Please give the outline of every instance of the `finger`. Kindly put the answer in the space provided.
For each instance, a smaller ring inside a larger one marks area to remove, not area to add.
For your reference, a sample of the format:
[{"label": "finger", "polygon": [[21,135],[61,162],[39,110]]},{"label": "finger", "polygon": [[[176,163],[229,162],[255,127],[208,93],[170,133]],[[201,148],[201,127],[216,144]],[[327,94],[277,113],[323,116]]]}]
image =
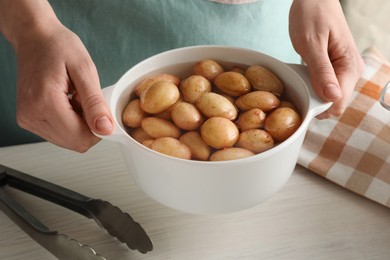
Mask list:
[{"label": "finger", "polygon": [[310,50],[308,55],[305,56],[309,58],[303,57],[308,67],[310,79],[311,79],[312,86],[317,94],[324,100],[334,102],[338,100],[343,97],[343,93],[331,62],[329,58],[327,50],[323,48],[322,51],[318,49],[314,50]]},{"label": "finger", "polygon": [[[86,127],[84,133],[81,135],[79,131],[76,133],[72,133],[71,131],[63,131],[63,133],[58,132],[60,129],[65,130],[63,127],[59,129],[54,125],[48,121],[44,120],[45,121],[41,121],[34,126],[29,127],[27,130],[41,137],[49,142],[61,147],[64,148],[82,153],[86,152],[89,148],[98,143],[100,139],[94,135],[89,131],[88,127]],[[69,137],[77,134],[79,135],[80,139],[75,139],[71,140]]]},{"label": "finger", "polygon": [[72,82],[76,89],[80,101],[84,116],[88,126],[93,132],[104,135],[110,134],[113,130],[113,120],[109,109],[106,104],[100,88],[99,78],[95,66],[91,60],[86,60],[82,61],[78,61],[77,65],[73,64],[68,64],[67,69]]},{"label": "finger", "polygon": [[69,96],[70,103],[72,106],[75,112],[81,116],[82,116],[82,114],[83,110],[82,112],[81,102],[79,96],[76,91],[74,91],[71,96],[70,98]]},{"label": "finger", "polygon": [[334,67],[336,68],[336,72],[338,80],[343,92],[342,98],[336,101],[329,110],[332,115],[337,116],[341,115],[349,104],[351,100],[351,97],[355,88],[356,84],[360,77],[364,69],[364,63],[361,57],[356,49],[349,49],[346,53],[345,58],[334,62]]},{"label": "finger", "polygon": [[353,78],[348,74],[341,74],[337,75],[338,80],[341,87],[342,95],[338,100],[334,101],[331,107],[326,111],[317,116],[318,119],[326,119],[331,117],[332,116],[338,117],[342,115],[344,112],[350,100],[353,88],[354,88],[356,80]]},{"label": "finger", "polygon": [[69,102],[67,95],[63,93],[61,98],[52,98],[52,100],[56,100],[55,104],[47,104],[47,113],[42,113],[42,118],[29,119],[22,127],[40,136],[46,140],[61,147],[80,152],[84,152],[86,151],[100,140],[99,138],[92,134],[89,128],[81,117],[74,111],[72,106]]},{"label": "finger", "polygon": [[68,98],[63,98],[57,102],[53,108],[55,117],[51,118],[49,122],[52,128],[57,129],[57,135],[64,140],[65,143],[70,143],[73,150],[83,152],[87,150],[92,146],[97,143],[100,139],[93,134],[87,125],[84,119],[75,111]]},{"label": "finger", "polygon": [[349,103],[351,99],[352,94],[356,84],[357,79],[354,74],[350,73],[351,70],[343,72],[343,73],[338,75],[339,82],[342,87],[343,95],[339,100],[335,101],[332,105],[328,110],[329,113],[337,117],[343,114]]},{"label": "finger", "polygon": [[[85,122],[81,122],[81,128],[77,126],[78,124],[74,124],[71,128],[67,127],[64,123],[59,122],[55,122],[44,120],[34,121],[34,124],[30,124],[26,126],[21,127],[31,132],[56,145],[64,148],[82,153],[87,151],[91,147],[97,143],[100,139],[91,133],[89,129],[85,124]],[[83,130],[72,131],[72,128],[77,128]],[[79,139],[74,138],[77,135]]]}]

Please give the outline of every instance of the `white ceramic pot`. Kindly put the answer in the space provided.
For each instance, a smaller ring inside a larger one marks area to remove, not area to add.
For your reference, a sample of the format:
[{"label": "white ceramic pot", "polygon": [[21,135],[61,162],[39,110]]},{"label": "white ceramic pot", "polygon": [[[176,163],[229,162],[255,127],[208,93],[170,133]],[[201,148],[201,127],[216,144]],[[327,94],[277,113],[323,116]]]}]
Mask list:
[{"label": "white ceramic pot", "polygon": [[[171,50],[151,57],[141,62],[130,69],[113,85],[103,89],[105,98],[114,116],[116,130],[111,136],[100,136],[101,138],[119,142],[130,172],[141,189],[153,199],[169,207],[186,212],[200,214],[216,214],[233,212],[243,210],[259,204],[281,189],[291,175],[297,162],[298,154],[310,121],[318,114],[329,108],[330,104],[322,101],[316,96],[311,87],[305,65],[298,65],[286,64],[271,57],[255,51],[240,48],[223,46],[195,46]],[[279,76],[285,84],[289,98],[297,105],[303,118],[303,122],[297,131],[284,142],[265,152],[243,159],[219,162],[209,162],[178,159],[161,154],[147,148],[136,141],[127,134],[121,120],[122,111],[128,102],[136,84],[149,75],[157,73],[171,73],[178,76],[191,75],[194,63],[205,58],[215,59],[225,65],[251,65],[256,64],[265,66]]]}]

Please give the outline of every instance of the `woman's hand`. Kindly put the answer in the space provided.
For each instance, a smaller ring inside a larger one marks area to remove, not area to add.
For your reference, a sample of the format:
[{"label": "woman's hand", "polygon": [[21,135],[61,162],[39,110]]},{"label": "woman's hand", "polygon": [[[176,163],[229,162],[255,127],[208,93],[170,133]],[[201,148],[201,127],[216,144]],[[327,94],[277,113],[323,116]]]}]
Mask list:
[{"label": "woman's hand", "polygon": [[100,140],[92,132],[104,135],[110,134],[113,130],[113,119],[102,94],[97,70],[88,52],[79,38],[59,22],[50,6],[46,0],[0,0],[0,6],[7,4],[7,11],[0,21],[0,29],[13,45],[17,55],[18,70],[17,81],[17,121],[20,126],[59,146],[80,152],[84,152]]},{"label": "woman's hand", "polygon": [[17,50],[18,66],[17,91],[17,122],[22,127],[57,145],[80,152],[84,152],[99,140],[91,131],[101,134],[110,134],[113,129],[111,116],[101,92],[98,75],[94,64],[83,44],[77,36],[66,28],[60,25],[48,35],[38,35],[24,44],[19,45]]},{"label": "woman's hand", "polygon": [[345,19],[342,9],[338,0],[324,0],[320,1],[306,0],[294,0],[290,12],[290,23],[289,27],[291,40],[295,49],[301,56],[305,63],[307,64],[313,88],[320,97],[327,101],[333,102],[333,105],[326,111],[317,117],[321,118],[327,118],[331,116],[340,116],[347,107],[357,80],[359,79],[364,68],[364,63],[358,51]]}]

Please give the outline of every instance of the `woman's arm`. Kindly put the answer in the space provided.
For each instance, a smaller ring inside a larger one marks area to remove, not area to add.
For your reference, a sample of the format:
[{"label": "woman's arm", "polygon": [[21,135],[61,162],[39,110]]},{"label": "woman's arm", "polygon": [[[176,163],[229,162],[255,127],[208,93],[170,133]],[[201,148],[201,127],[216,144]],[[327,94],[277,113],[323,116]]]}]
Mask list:
[{"label": "woman's arm", "polygon": [[[88,52],[78,36],[61,24],[47,0],[0,0],[0,30],[11,43],[16,51],[18,68],[17,89],[17,121],[20,126],[59,146],[81,152],[85,151],[100,140],[91,131],[101,134],[109,134],[113,131],[112,117],[102,95],[97,70]],[[67,95],[72,93],[74,95],[71,101]]]},{"label": "woman's arm", "polygon": [[308,66],[309,71],[312,84],[317,94],[325,100],[334,102],[331,108],[319,116],[321,118],[326,118],[330,116],[340,116],[347,107],[356,83],[362,73],[364,66],[362,59],[357,49],[353,38],[346,22],[339,0],[323,0],[319,1],[311,0],[294,0],[290,12],[290,36],[294,47]]}]

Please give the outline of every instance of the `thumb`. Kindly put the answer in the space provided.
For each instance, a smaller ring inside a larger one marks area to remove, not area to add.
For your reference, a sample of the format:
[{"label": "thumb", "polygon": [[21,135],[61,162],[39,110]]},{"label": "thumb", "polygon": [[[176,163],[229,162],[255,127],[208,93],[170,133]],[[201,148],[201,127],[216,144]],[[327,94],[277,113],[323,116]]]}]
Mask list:
[{"label": "thumb", "polygon": [[93,133],[105,135],[111,134],[114,128],[112,116],[101,91],[99,79],[95,65],[94,65],[92,61],[83,66],[78,64],[76,69],[69,67],[68,72],[72,82],[77,92],[86,123]]},{"label": "thumb", "polygon": [[317,49],[316,53],[308,56],[309,57],[305,61],[308,67],[310,77],[312,85],[317,94],[324,100],[334,102],[343,97],[343,93],[341,89],[333,67],[328,55],[326,51],[321,54]]}]

